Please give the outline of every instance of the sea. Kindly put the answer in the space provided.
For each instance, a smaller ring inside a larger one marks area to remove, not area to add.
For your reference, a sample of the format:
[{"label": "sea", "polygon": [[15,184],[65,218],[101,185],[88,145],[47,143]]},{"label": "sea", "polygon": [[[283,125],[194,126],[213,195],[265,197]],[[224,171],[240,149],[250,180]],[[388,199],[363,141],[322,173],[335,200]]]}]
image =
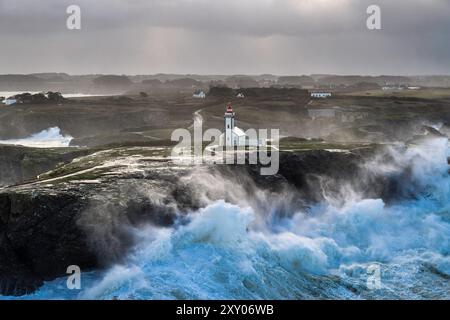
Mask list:
[{"label": "sea", "polygon": [[[289,213],[278,219],[267,219],[243,199],[237,205],[224,200],[212,201],[206,206],[189,214],[185,222],[166,228],[147,226],[137,228],[133,231],[139,240],[137,245],[125,256],[123,261],[106,269],[81,273],[81,290],[68,290],[68,276],[47,282],[35,293],[20,298],[4,297],[2,299],[86,299],[90,300],[203,299],[376,299],[450,299],[450,184],[448,158],[450,154],[448,138],[438,138],[421,145],[413,145],[403,148],[393,147],[390,151],[393,160],[387,163],[384,157],[375,158],[366,164],[373,173],[391,175],[409,167],[411,178],[408,187],[414,196],[396,200],[388,204],[378,198],[364,198],[361,191],[344,187],[337,200],[331,194],[323,201],[301,210]],[[214,188],[222,182],[218,181],[209,187]]]}]

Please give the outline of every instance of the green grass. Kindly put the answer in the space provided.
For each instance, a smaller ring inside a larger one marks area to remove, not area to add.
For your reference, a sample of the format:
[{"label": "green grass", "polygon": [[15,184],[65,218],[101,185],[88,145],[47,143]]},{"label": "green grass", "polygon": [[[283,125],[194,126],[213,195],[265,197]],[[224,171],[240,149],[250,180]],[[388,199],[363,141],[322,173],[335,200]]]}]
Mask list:
[{"label": "green grass", "polygon": [[347,96],[355,96],[359,97],[363,96],[378,97],[403,97],[408,98],[431,99],[443,99],[450,98],[450,88],[424,88],[417,90],[385,90],[372,90],[355,92],[344,94],[342,95]]},{"label": "green grass", "polygon": [[[161,150],[158,148],[151,148],[132,147],[128,148],[118,148],[107,150],[97,150],[97,152],[90,155],[78,158],[67,164],[56,167],[55,169],[39,176],[39,181],[61,177],[86,170],[90,170],[94,168],[102,165],[109,161],[117,159],[135,156],[148,157],[167,157],[170,153],[170,148],[165,148]],[[58,180],[58,182],[66,182],[72,180],[88,180],[97,179],[112,169],[110,168],[98,168],[91,171]],[[121,166],[119,163],[117,167]]]},{"label": "green grass", "polygon": [[298,141],[300,142],[290,142],[292,141],[285,142],[281,141],[280,146],[280,151],[296,151],[319,150],[351,150],[364,147],[366,148],[375,146],[373,144],[351,143],[340,143],[318,142],[310,142],[308,141],[304,142]]}]

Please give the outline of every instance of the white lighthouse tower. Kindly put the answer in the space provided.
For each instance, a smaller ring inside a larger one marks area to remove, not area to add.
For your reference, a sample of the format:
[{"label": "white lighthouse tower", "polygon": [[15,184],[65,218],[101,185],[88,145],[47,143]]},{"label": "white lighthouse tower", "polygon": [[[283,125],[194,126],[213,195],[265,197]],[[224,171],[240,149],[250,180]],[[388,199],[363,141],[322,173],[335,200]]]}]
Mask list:
[{"label": "white lighthouse tower", "polygon": [[228,146],[233,146],[235,145],[234,140],[235,140],[233,136],[235,125],[235,114],[232,107],[231,103],[227,104],[227,108],[226,112],[224,116],[225,126],[225,145]]},{"label": "white lighthouse tower", "polygon": [[235,125],[235,114],[232,107],[231,103],[228,103],[226,111],[224,117],[225,131],[221,134],[220,139],[220,145],[229,147],[233,147],[244,146],[248,145],[248,138],[245,132],[236,126]]}]

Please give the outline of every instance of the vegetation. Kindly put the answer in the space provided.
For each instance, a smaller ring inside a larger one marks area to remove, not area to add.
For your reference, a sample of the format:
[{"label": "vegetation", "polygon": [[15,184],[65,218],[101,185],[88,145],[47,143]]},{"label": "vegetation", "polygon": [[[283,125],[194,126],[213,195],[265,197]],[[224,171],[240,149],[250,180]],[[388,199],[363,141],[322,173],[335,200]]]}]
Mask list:
[{"label": "vegetation", "polygon": [[128,77],[124,75],[120,76],[114,75],[104,75],[106,76],[101,76],[93,80],[94,85],[101,87],[124,87],[131,86],[132,82]]},{"label": "vegetation", "polygon": [[450,98],[450,88],[424,88],[417,90],[380,90],[366,90],[350,92],[345,94],[351,96],[366,96],[377,97],[400,98],[406,98],[429,99],[446,99]]}]

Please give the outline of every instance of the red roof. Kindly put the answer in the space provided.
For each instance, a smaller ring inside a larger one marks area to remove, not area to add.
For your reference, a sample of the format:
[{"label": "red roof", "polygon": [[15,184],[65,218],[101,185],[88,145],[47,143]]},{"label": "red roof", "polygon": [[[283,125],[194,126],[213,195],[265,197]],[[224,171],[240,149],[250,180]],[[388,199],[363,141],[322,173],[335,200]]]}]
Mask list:
[{"label": "red roof", "polygon": [[233,111],[233,109],[231,104],[230,102],[227,106],[227,111],[228,113],[232,113]]}]

